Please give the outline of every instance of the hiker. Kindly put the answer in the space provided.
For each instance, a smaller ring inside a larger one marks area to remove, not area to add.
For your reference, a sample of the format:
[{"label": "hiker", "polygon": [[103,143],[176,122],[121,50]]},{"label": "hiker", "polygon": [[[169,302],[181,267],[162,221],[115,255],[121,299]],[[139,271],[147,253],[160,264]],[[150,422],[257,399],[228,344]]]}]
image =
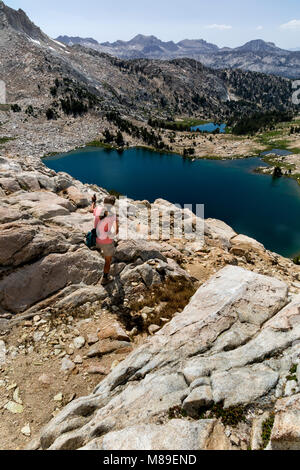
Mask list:
[{"label": "hiker", "polygon": [[119,223],[114,208],[116,202],[116,198],[112,196],[107,196],[104,200],[103,206],[96,206],[97,202],[96,194],[92,199],[92,204],[90,212],[93,213],[95,218],[94,225],[97,234],[96,245],[96,249],[101,252],[105,260],[104,272],[101,281],[101,285],[106,285],[112,281],[111,277],[109,276],[112,260],[115,253],[115,243],[113,239],[113,229],[116,236],[119,232]]}]

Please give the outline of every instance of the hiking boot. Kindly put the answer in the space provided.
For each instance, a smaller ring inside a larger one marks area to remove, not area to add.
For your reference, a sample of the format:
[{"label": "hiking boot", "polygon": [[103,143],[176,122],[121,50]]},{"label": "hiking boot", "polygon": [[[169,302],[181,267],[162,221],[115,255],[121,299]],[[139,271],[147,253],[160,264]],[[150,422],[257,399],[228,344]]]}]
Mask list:
[{"label": "hiking boot", "polygon": [[102,276],[101,281],[101,285],[104,286],[112,282],[112,280],[113,280],[111,276],[106,277]]}]

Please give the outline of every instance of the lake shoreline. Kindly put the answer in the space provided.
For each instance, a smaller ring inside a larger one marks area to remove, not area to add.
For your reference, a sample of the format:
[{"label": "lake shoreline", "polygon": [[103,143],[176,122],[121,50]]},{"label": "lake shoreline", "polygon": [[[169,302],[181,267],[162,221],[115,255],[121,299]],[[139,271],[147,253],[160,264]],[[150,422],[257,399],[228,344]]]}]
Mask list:
[{"label": "lake shoreline", "polygon": [[[124,147],[120,147],[103,143],[99,141],[93,141],[95,142],[90,142],[85,145],[79,146],[66,152],[61,153],[59,152],[55,152],[41,156],[41,160],[43,160],[53,156],[65,154],[66,155],[78,150],[83,150],[86,148],[96,149],[98,148],[110,151],[115,151],[122,153],[130,149],[140,149],[163,155],[176,155],[184,159],[192,161],[210,160],[215,161],[229,161],[256,158],[262,158],[260,159],[270,167],[257,167],[252,172],[265,175],[272,175],[275,168],[272,164],[276,162],[276,155],[274,160],[267,156],[262,155],[264,152],[253,155],[233,156],[224,156],[220,157],[214,156],[205,156],[201,157],[195,156],[185,156],[173,151],[161,150],[150,146],[142,145],[132,145]],[[288,174],[286,173],[281,176],[287,177],[296,181],[300,186],[300,176],[298,173],[294,174]],[[279,166],[285,170],[285,165],[277,161],[276,166]],[[299,160],[299,166],[300,164],[300,155],[296,156]]]},{"label": "lake shoreline", "polygon": [[284,177],[295,180],[300,186],[300,155],[294,155],[292,154],[284,158],[279,156],[273,155],[273,154],[269,156],[262,156],[262,161],[270,165],[267,168],[259,167],[254,171],[257,173],[270,175],[274,174],[275,168],[280,168],[283,174],[279,176]]},{"label": "lake shoreline", "polygon": [[219,161],[234,160],[238,160],[261,157],[259,150],[257,153],[250,155],[224,155],[220,156],[212,155],[205,155],[201,156],[193,155],[183,155],[180,153],[175,151],[158,149],[154,147],[145,145],[137,144],[133,144],[125,147],[121,147],[114,145],[108,144],[98,141],[94,141],[70,149],[70,150],[59,152],[60,151],[43,154],[40,158],[42,160],[53,156],[65,154],[66,155],[75,151],[88,148],[95,149],[104,149],[110,151],[116,151],[122,153],[127,150],[134,149],[138,149],[147,150],[147,151],[164,155],[175,155],[187,160],[195,161],[208,160]]}]

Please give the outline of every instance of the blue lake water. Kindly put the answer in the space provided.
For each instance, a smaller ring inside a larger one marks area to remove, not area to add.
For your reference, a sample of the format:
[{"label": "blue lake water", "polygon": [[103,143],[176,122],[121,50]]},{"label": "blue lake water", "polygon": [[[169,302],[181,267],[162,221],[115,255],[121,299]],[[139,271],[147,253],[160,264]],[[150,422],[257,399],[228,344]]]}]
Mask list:
[{"label": "blue lake water", "polygon": [[195,132],[198,130],[202,132],[206,132],[211,133],[218,129],[220,133],[225,133],[226,129],[226,124],[218,124],[212,123],[208,123],[206,124],[200,125],[192,127],[191,126],[191,131]]},{"label": "blue lake water", "polygon": [[271,176],[252,173],[254,169],[264,163],[258,158],[219,161],[213,160],[200,160],[192,161],[173,154],[162,154],[142,149],[133,148],[120,153],[114,150],[107,150],[99,148],[85,148],[66,154],[48,158],[43,160],[46,165],[54,170],[67,172],[84,183],[96,184],[107,189],[114,189],[131,198],[139,200],[146,199],[152,202],[159,197],[180,204],[205,204],[205,217],[223,220],[231,226],[239,233],[243,233],[260,241],[269,249],[289,257],[300,254],[300,186],[293,180],[284,177],[274,180]]}]

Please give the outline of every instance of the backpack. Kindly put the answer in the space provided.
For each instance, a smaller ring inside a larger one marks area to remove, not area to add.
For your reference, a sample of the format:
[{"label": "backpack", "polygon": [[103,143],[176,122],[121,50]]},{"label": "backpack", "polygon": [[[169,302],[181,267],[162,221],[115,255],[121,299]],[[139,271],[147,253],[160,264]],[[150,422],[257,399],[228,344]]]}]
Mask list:
[{"label": "backpack", "polygon": [[86,236],[86,240],[85,242],[86,246],[90,249],[96,246],[96,240],[97,236],[96,233],[96,229],[91,230]]}]

